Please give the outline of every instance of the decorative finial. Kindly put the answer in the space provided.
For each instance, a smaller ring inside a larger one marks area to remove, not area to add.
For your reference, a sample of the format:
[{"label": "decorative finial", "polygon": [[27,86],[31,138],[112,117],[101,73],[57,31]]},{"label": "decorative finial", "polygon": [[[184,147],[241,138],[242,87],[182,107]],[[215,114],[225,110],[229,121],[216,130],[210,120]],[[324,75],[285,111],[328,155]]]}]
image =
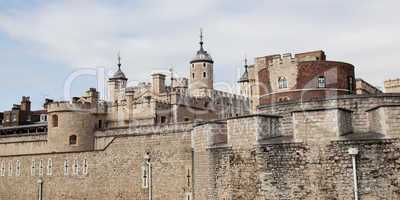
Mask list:
[{"label": "decorative finial", "polygon": [[245,70],[247,71],[248,66],[247,59],[247,55],[245,53],[245,60],[244,58],[245,66]]},{"label": "decorative finial", "polygon": [[121,59],[120,52],[118,52],[118,69],[121,70]]},{"label": "decorative finial", "polygon": [[203,49],[203,30],[204,29],[200,28],[200,48]]}]

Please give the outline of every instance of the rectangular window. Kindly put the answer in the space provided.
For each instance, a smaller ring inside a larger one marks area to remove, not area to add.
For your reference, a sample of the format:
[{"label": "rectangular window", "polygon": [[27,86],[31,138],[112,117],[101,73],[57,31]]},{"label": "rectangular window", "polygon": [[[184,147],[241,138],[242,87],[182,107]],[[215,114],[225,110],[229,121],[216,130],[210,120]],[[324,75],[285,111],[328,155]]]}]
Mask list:
[{"label": "rectangular window", "polygon": [[69,169],[68,160],[65,160],[64,163],[64,176],[67,176],[68,174]]},{"label": "rectangular window", "polygon": [[318,88],[325,88],[326,86],[326,81],[324,76],[320,76],[319,78],[318,76]]},{"label": "rectangular window", "polygon": [[161,116],[161,123],[165,123],[166,121],[166,117],[165,116]]},{"label": "rectangular window", "polygon": [[39,176],[43,176],[43,161],[42,158],[39,162]]},{"label": "rectangular window", "polygon": [[15,167],[16,166],[15,170],[15,174],[16,176],[20,176],[20,170],[21,166],[20,165],[20,161],[18,160],[17,159],[16,163]]},{"label": "rectangular window", "polygon": [[351,76],[350,76],[348,78],[348,89],[350,94],[353,93],[353,83],[354,85],[353,81],[353,77]]},{"label": "rectangular window", "polygon": [[83,162],[83,169],[82,170],[84,175],[87,175],[88,173],[88,163],[86,159],[84,159]]},{"label": "rectangular window", "polygon": [[4,169],[5,171],[4,166],[4,161],[1,161],[0,170],[0,176],[4,176]]},{"label": "rectangular window", "polygon": [[36,161],[34,160],[32,160],[31,169],[31,176],[35,176],[36,174]]},{"label": "rectangular window", "polygon": [[8,176],[12,176],[13,170],[12,164],[11,160],[8,164]]},{"label": "rectangular window", "polygon": [[79,161],[78,160],[74,160],[73,170],[73,174],[75,175],[79,175]]},{"label": "rectangular window", "polygon": [[53,164],[52,159],[50,158],[48,159],[47,168],[47,174],[48,176],[52,176]]}]

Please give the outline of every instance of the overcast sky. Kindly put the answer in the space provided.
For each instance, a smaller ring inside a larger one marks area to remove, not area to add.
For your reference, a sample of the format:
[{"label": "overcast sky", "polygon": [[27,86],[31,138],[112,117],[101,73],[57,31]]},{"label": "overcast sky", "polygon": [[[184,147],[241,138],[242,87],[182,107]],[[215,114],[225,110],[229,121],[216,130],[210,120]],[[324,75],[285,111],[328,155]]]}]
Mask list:
[{"label": "overcast sky", "polygon": [[[296,53],[313,50],[324,50],[329,60],[349,62],[356,67],[356,76],[368,81],[374,85],[382,86],[385,79],[400,77],[399,57],[400,47],[399,1],[374,0],[342,0],[328,1],[314,0],[274,1],[190,0],[149,0],[137,1],[107,0],[97,1],[71,0],[65,1],[0,0],[0,110],[9,109],[13,103],[18,103],[21,95],[31,96],[35,108],[39,108],[45,98],[63,99],[64,82],[73,74],[88,70],[100,70],[105,69],[110,73],[116,69],[117,53],[121,51],[123,70],[131,81],[149,81],[151,73],[157,70],[166,70],[171,67],[181,76],[186,76],[189,69],[189,62],[198,48],[199,28],[203,27],[205,34],[205,47],[211,54],[215,62],[215,81],[234,83],[239,75],[238,69],[242,69],[244,54],[252,62],[254,57],[289,52]],[[87,75],[74,80],[72,86],[72,95],[80,95],[87,87],[96,87],[95,77]]]}]

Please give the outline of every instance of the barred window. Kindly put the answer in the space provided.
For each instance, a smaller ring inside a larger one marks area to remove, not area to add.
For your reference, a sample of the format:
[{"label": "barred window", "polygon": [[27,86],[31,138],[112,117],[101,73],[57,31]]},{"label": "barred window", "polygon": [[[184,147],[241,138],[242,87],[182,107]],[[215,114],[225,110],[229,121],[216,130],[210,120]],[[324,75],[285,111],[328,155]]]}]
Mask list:
[{"label": "barred window", "polygon": [[15,166],[15,174],[16,176],[20,176],[20,171],[21,165],[20,167],[20,162],[21,161],[17,160]]},{"label": "barred window", "polygon": [[53,167],[53,163],[51,158],[49,158],[47,164],[47,174],[48,176],[52,176]]},{"label": "barred window", "polygon": [[5,165],[4,161],[2,161],[0,167],[0,174],[1,176],[5,176]]},{"label": "barred window", "polygon": [[79,175],[79,161],[78,160],[74,160],[73,170],[73,174],[75,175]]},{"label": "barred window", "polygon": [[43,176],[43,161],[42,158],[39,162],[39,176]]},{"label": "barred window", "polygon": [[67,176],[68,174],[69,169],[68,160],[64,160],[64,176]]},{"label": "barred window", "polygon": [[86,159],[84,159],[83,162],[83,166],[82,173],[85,175],[89,174],[88,173],[88,163]]},{"label": "barred window", "polygon": [[31,169],[31,176],[35,176],[36,174],[36,161],[34,160],[32,160]]},{"label": "barred window", "polygon": [[11,160],[8,164],[8,176],[12,176],[13,170],[12,164]]}]

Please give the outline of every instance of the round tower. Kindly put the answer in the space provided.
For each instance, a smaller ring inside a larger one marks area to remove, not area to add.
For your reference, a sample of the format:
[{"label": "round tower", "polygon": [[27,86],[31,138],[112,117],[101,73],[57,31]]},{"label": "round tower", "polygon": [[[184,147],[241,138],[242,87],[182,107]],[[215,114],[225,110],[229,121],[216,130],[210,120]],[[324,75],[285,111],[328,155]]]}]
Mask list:
[{"label": "round tower", "polygon": [[59,152],[78,151],[85,151],[94,149],[94,133],[96,126],[96,117],[90,111],[90,104],[84,104],[64,102],[56,102],[48,105],[48,146],[51,151]]},{"label": "round tower", "polygon": [[108,95],[109,99],[112,103],[116,103],[114,102],[118,101],[119,91],[124,88],[126,88],[127,83],[127,79],[128,80],[123,72],[122,73],[121,66],[121,58],[119,54],[118,57],[118,69],[114,74],[108,81]]},{"label": "round tower", "polygon": [[199,96],[203,93],[209,93],[207,92],[213,90],[213,62],[212,58],[208,53],[208,52],[204,50],[203,45],[203,35],[201,30],[200,37],[200,48],[197,52],[193,59],[190,62],[190,91],[193,96]]}]

